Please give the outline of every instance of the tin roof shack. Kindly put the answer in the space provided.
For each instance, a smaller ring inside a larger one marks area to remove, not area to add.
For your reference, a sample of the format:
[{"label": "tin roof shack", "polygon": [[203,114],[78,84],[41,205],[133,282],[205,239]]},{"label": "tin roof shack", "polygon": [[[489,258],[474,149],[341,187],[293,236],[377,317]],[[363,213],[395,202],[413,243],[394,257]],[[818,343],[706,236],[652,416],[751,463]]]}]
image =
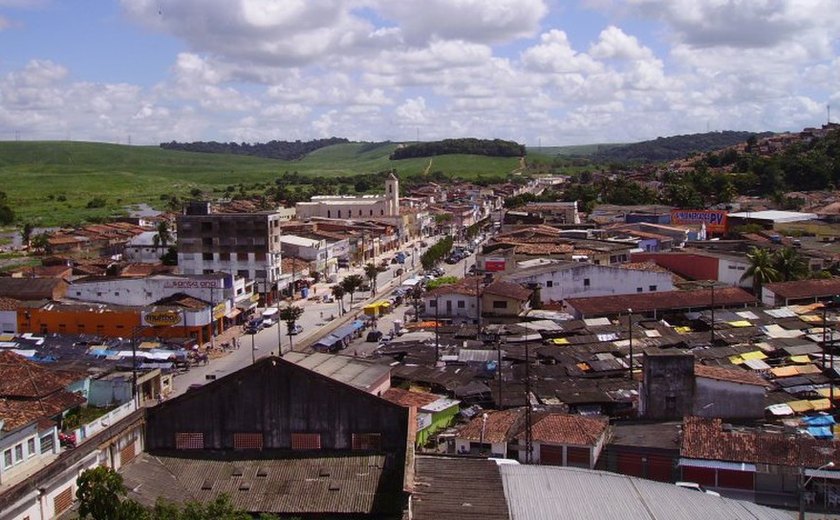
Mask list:
[{"label": "tin roof shack", "polygon": [[784,306],[801,303],[809,303],[824,300],[828,300],[840,294],[840,278],[831,278],[829,279],[799,280],[795,281],[770,283],[763,285],[761,291],[761,298],[764,305],[773,307],[778,306]]},{"label": "tin roof shack", "polygon": [[438,431],[450,426],[460,410],[460,401],[447,398],[443,396],[424,392],[409,391],[398,388],[390,388],[381,397],[407,408],[413,408],[417,411],[416,432],[416,446],[423,446]]},{"label": "tin roof shack", "polygon": [[[184,490],[177,499],[212,500],[221,493],[231,493],[236,506],[252,513],[351,515],[361,517],[399,514],[405,504],[405,493],[413,479],[413,416],[410,410],[277,357],[267,357],[254,364],[148,410],[145,446],[155,457],[147,459],[151,466],[161,464],[177,478],[173,485]],[[157,473],[150,470],[140,477],[142,482],[155,481]]]},{"label": "tin roof shack", "polygon": [[[610,434],[609,421],[603,417],[588,417],[557,413],[546,414],[536,414],[531,428],[533,449],[532,458],[534,464],[580,467],[590,469],[594,468]],[[523,428],[515,437],[520,446],[517,457],[524,462],[526,457],[525,448],[526,433]]]},{"label": "tin roof shack", "polygon": [[52,300],[58,300],[62,298],[66,295],[69,285],[66,281],[60,278],[20,278],[0,277],[0,296],[11,298],[23,301]]},{"label": "tin roof shack", "polygon": [[627,423],[617,422],[612,425],[612,435],[598,461],[597,469],[602,469],[626,475],[665,482],[672,482],[676,481],[679,456],[680,428],[682,423],[675,421],[671,422],[639,423]]}]

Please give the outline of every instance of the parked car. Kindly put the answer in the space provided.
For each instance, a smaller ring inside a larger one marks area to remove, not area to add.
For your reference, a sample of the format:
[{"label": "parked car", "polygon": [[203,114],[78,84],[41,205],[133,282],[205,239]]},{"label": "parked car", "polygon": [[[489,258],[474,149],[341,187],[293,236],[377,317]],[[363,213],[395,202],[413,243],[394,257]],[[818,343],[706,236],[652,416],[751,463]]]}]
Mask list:
[{"label": "parked car", "polygon": [[682,481],[679,481],[674,484],[679,487],[705,493],[710,495],[717,496],[721,496],[720,494],[714,491],[706,489],[701,485],[699,483]]},{"label": "parked car", "polygon": [[303,331],[303,327],[299,324],[295,324],[293,328],[287,332],[290,335],[295,335],[299,334]]}]

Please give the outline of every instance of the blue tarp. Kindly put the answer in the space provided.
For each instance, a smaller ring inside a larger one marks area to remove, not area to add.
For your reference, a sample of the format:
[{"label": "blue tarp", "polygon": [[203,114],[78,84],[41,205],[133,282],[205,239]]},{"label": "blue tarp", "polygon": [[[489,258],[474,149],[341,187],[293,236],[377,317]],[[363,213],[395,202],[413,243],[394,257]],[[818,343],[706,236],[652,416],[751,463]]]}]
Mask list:
[{"label": "blue tarp", "polygon": [[354,330],[359,330],[363,328],[364,328],[365,324],[362,320],[355,320],[352,324]]},{"label": "blue tarp", "polygon": [[357,331],[353,324],[348,324],[333,331],[332,335],[333,335],[341,339],[343,339],[351,335]]},{"label": "blue tarp", "polygon": [[807,416],[802,418],[802,422],[809,426],[817,427],[834,425],[835,423],[834,417],[830,415],[817,415],[813,416]]},{"label": "blue tarp", "polygon": [[826,426],[814,427],[807,427],[807,429],[810,435],[817,439],[833,439],[833,434],[830,427]]},{"label": "blue tarp", "polygon": [[341,341],[341,339],[333,334],[329,334],[318,341],[312,346],[316,347],[320,347],[319,346],[323,347],[328,348],[332,347],[337,342]]}]

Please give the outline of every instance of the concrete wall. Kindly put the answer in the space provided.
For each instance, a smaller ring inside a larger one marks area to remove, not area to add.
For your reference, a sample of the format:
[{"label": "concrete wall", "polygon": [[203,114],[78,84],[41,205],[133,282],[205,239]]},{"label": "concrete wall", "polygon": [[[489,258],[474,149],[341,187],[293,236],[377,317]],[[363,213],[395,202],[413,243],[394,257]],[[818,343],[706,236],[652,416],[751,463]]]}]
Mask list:
[{"label": "concrete wall", "polygon": [[725,258],[720,258],[718,264],[718,271],[717,280],[728,284],[734,286],[751,289],[753,282],[753,278],[751,277],[741,280],[749,266],[749,262],[745,259]]},{"label": "concrete wall", "polygon": [[224,282],[220,279],[210,279],[203,277],[175,276],[155,276],[136,279],[124,278],[107,278],[102,280],[77,282],[67,291],[67,297],[87,302],[132,306],[141,306],[148,305],[177,293],[183,293],[201,300],[218,302],[232,298],[236,289],[244,287],[244,278],[235,278],[233,282],[234,288],[224,287],[231,282]]},{"label": "concrete wall", "polygon": [[656,355],[644,354],[643,371],[644,376],[640,396],[640,411],[646,418],[657,419],[681,418],[692,410],[694,395],[694,356],[689,354],[676,354]]},{"label": "concrete wall", "polygon": [[658,265],[667,269],[685,278],[696,280],[717,280],[719,271],[718,260],[716,257],[687,253],[633,253],[631,260],[634,262],[640,262],[653,261]]},{"label": "concrete wall", "polygon": [[726,419],[759,419],[764,417],[765,408],[765,388],[760,386],[743,384],[707,378],[697,377],[695,381],[695,392],[693,408],[693,415],[703,417],[718,417]]},{"label": "concrete wall", "polygon": [[[433,307],[435,298],[431,297],[424,297],[425,312],[424,316],[429,317],[434,317],[458,319],[471,321],[477,319],[476,299],[475,296],[460,294],[450,294],[448,295],[442,295],[437,298],[438,304],[440,307],[436,314],[435,308]],[[459,302],[463,302],[463,308],[459,308]]]}]

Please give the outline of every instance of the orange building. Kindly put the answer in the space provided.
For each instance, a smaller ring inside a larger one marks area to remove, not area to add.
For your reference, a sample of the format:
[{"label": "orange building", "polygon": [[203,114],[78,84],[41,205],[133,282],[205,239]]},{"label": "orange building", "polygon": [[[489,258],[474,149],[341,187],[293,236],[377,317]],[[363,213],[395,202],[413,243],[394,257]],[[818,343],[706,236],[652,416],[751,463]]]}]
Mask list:
[{"label": "orange building", "polygon": [[[178,318],[177,324],[163,320],[159,323],[142,321],[144,307],[129,307],[98,304],[63,304],[51,302],[41,306],[28,306],[24,304],[17,309],[18,331],[23,333],[44,334],[52,333],[65,334],[84,334],[108,337],[117,337],[128,338],[135,334],[139,337],[184,338],[193,338],[200,344],[210,341],[211,325],[195,326],[184,326],[183,316]],[[173,314],[181,314],[176,310],[172,310]]]}]

